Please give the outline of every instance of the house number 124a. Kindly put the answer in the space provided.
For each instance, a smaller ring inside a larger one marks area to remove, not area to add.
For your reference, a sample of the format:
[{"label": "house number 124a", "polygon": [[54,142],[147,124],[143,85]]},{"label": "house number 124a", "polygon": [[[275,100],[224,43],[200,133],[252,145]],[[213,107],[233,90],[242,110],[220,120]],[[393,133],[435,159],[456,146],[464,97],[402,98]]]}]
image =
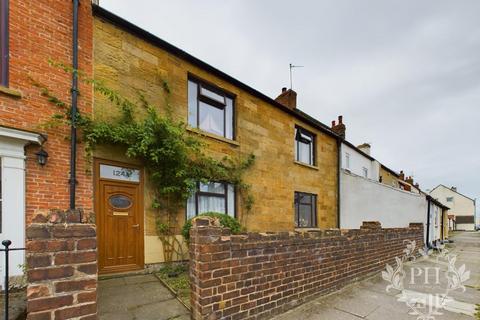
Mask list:
[{"label": "house number 124a", "polygon": [[128,178],[132,175],[132,171],[134,170],[128,169],[124,169],[120,170],[113,170],[113,175],[119,177],[124,177]]},{"label": "house number 124a", "polygon": [[117,166],[102,164],[100,166],[100,177],[103,178],[117,180],[133,182],[140,182],[140,174],[139,170],[135,169],[127,168]]}]

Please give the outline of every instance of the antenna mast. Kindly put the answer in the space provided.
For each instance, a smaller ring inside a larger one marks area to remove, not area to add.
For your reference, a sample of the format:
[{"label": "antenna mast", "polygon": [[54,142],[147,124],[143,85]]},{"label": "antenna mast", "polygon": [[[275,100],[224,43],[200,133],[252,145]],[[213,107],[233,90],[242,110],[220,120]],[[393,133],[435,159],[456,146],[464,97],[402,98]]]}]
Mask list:
[{"label": "antenna mast", "polygon": [[290,88],[292,91],[293,87],[293,83],[292,70],[293,68],[297,68],[304,67],[304,66],[297,65],[293,65],[292,63],[289,64],[290,78]]}]

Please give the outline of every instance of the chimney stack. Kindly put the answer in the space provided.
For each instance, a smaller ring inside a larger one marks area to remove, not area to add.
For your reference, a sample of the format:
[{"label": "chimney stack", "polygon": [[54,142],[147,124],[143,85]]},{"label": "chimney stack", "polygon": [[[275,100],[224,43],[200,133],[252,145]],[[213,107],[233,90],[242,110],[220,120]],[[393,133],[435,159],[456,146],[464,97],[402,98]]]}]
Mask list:
[{"label": "chimney stack", "polygon": [[451,188],[452,191],[457,192],[457,187],[453,186]]},{"label": "chimney stack", "polygon": [[286,89],[288,88],[284,87],[283,86],[281,94],[274,100],[281,104],[289,108],[290,109],[296,109],[297,105],[297,93],[291,89]]},{"label": "chimney stack", "polygon": [[371,155],[371,145],[368,143],[364,143],[356,147],[359,149],[363,152],[368,155]]},{"label": "chimney stack", "polygon": [[414,180],[413,177],[410,176],[405,180],[408,184],[413,185],[414,184]]},{"label": "chimney stack", "polygon": [[338,123],[337,125],[335,121],[332,121],[332,128],[331,126],[332,131],[344,139],[346,138],[346,127],[344,123],[343,122],[343,117],[344,116],[340,115],[338,117]]}]

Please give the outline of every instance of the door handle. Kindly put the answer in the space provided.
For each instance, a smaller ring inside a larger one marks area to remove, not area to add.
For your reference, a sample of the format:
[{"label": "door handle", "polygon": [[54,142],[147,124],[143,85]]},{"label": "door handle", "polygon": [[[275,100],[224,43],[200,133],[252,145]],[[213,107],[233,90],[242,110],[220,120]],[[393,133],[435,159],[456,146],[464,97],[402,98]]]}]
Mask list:
[{"label": "door handle", "polygon": [[136,225],[132,225],[132,228],[139,228],[139,224],[134,224]]}]

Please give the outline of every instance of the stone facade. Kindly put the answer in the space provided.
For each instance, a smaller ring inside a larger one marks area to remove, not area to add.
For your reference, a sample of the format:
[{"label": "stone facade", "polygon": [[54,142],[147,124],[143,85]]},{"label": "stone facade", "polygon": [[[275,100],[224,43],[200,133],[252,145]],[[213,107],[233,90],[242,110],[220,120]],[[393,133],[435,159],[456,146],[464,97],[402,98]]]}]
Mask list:
[{"label": "stone facade", "polygon": [[391,171],[386,170],[384,166],[380,166],[379,174],[381,178],[381,182],[387,185],[397,188],[399,188],[399,177],[390,172]]},{"label": "stone facade", "polygon": [[27,228],[27,241],[26,245],[27,253],[27,311],[29,320],[70,319],[96,319],[97,309],[96,301],[97,295],[97,256],[96,227],[88,221],[81,210],[63,212],[58,210],[52,210],[48,215],[36,215],[33,222]]},{"label": "stone facade", "polygon": [[[140,90],[152,104],[164,110],[163,81],[167,82],[172,93],[170,103],[175,116],[186,122],[188,113],[187,102],[187,78],[191,74],[235,95],[236,137],[234,141],[207,134],[198,135],[208,144],[208,152],[219,158],[226,156],[241,157],[253,153],[257,156],[254,166],[246,174],[245,180],[252,185],[252,193],[256,200],[251,213],[247,216],[241,205],[237,206],[237,216],[250,230],[265,231],[294,230],[294,192],[298,191],[318,194],[317,213],[318,228],[329,228],[337,226],[337,142],[335,138],[297,119],[290,114],[195,65],[125,30],[102,17],[96,16],[94,22],[94,71],[95,77],[128,97],[136,98],[136,90]],[[294,135],[295,125],[299,125],[317,135],[317,167],[312,167],[299,164],[294,162]],[[146,236],[155,237],[154,211],[150,209],[148,180],[145,198],[146,218]],[[121,150],[114,151],[107,147],[98,149],[95,156],[129,162],[122,154]],[[110,114],[113,110],[107,108],[102,97],[95,96],[94,112],[98,118]],[[179,214],[179,227],[183,224],[186,211],[182,210]],[[196,130],[191,129],[192,134],[199,134]]]},{"label": "stone facade", "polygon": [[190,232],[190,263],[192,319],[263,319],[281,313],[317,296],[336,290],[358,279],[368,276],[385,268],[386,263],[394,264],[394,258],[403,256],[406,240],[416,241],[417,247],[423,247],[423,224],[412,224],[407,228],[382,229],[379,222],[365,222],[361,228],[356,230],[341,230],[335,229],[302,233],[250,233],[243,235],[231,235],[230,230],[216,226],[213,219],[202,217],[194,220],[194,225]]}]

